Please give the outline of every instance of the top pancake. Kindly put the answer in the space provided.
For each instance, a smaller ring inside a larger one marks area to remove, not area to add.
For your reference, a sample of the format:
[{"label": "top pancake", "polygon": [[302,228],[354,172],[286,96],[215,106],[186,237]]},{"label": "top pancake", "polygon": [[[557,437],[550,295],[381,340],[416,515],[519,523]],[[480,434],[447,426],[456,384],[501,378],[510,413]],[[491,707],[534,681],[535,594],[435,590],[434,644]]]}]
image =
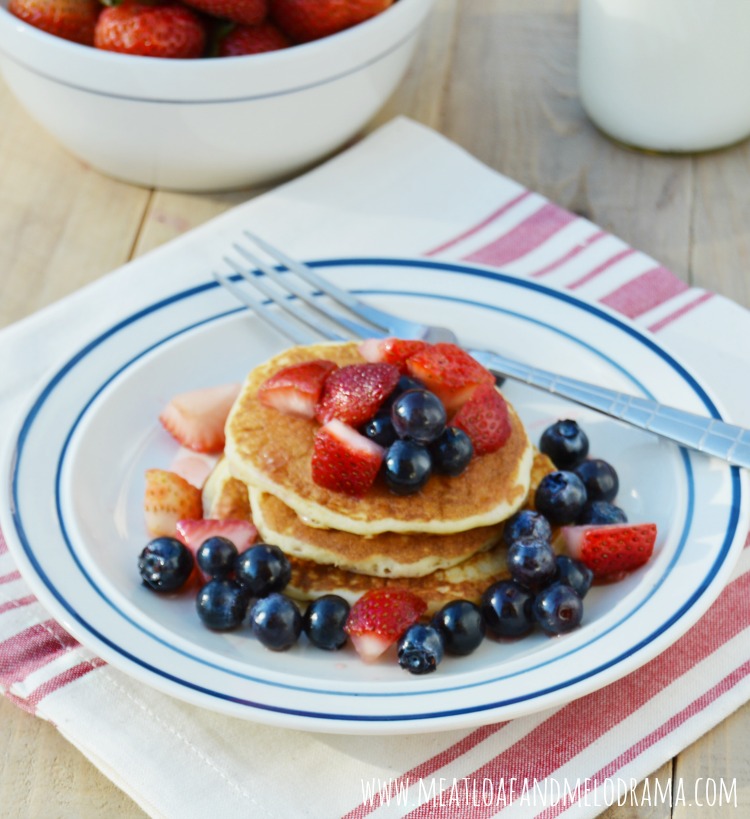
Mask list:
[{"label": "top pancake", "polygon": [[497,452],[474,458],[464,473],[457,477],[433,475],[421,491],[407,496],[395,495],[378,480],[363,499],[328,490],[314,483],[311,476],[311,461],[314,434],[320,425],[315,421],[291,416],[262,405],[257,397],[258,389],[265,380],[282,368],[314,359],[329,359],[340,366],[364,362],[354,342],[296,347],[276,356],[250,373],[227,420],[225,454],[232,474],[244,483],[273,495],[293,509],[308,526],[331,528],[367,536],[387,532],[426,532],[444,534],[495,524],[506,519],[522,505],[528,493],[533,450],[520,420],[510,405],[512,432],[508,442]]}]

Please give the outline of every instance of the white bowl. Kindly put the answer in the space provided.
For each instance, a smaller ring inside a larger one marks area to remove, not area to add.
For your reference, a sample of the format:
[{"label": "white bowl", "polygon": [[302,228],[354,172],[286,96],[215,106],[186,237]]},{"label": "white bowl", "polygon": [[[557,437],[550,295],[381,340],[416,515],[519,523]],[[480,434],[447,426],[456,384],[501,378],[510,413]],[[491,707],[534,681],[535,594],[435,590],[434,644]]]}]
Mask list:
[{"label": "white bowl", "polygon": [[7,84],[27,111],[71,152],[101,172],[143,186],[194,191],[225,190],[260,184],[294,173],[335,151],[350,139],[372,118],[392,93],[408,67],[420,29],[434,0],[400,0],[376,17],[336,35],[280,51],[243,57],[190,60],[170,60],[117,54],[75,44],[29,26],[7,12],[7,0],[0,0],[0,68]]}]

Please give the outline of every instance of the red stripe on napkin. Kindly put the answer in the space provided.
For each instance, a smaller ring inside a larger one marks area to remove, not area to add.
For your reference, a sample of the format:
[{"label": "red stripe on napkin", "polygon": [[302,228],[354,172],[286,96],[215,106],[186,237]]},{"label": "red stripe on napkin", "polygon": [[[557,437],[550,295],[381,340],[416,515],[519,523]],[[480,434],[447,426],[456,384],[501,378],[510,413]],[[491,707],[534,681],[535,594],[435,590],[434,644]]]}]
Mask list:
[{"label": "red stripe on napkin", "polygon": [[519,224],[497,239],[481,248],[463,257],[467,261],[497,266],[501,266],[522,257],[580,217],[551,203],[547,203],[532,214]]},{"label": "red stripe on napkin", "polygon": [[575,258],[583,251],[587,249],[606,236],[608,235],[602,231],[598,231],[570,249],[557,259],[543,267],[531,273],[531,277],[540,277],[549,273]]},{"label": "red stripe on napkin", "polygon": [[16,570],[0,577],[0,585],[16,581],[22,579],[19,571]]},{"label": "red stripe on napkin", "polygon": [[32,595],[27,596],[7,601],[1,604],[0,605],[0,614],[17,609],[36,602],[36,598]]},{"label": "red stripe on napkin", "polygon": [[621,261],[634,255],[635,251],[631,249],[626,249],[619,252],[595,267],[580,278],[568,284],[567,287],[572,290],[577,289],[591,281],[602,273]]},{"label": "red stripe on napkin", "polygon": [[28,706],[35,710],[41,700],[69,684],[83,677],[92,671],[106,665],[105,661],[97,657],[93,657],[92,659],[78,664],[64,671],[48,680],[32,692],[26,699]]},{"label": "red stripe on napkin", "polygon": [[77,641],[52,619],[29,627],[0,643],[0,683],[7,686],[24,680],[27,676],[78,645]]},{"label": "red stripe on napkin", "polygon": [[509,211],[518,204],[530,195],[530,191],[525,191],[498,208],[472,227],[450,240],[428,251],[423,255],[430,256],[438,254],[457,244],[467,238],[475,234]]},{"label": "red stripe on napkin", "polygon": [[689,285],[678,278],[670,271],[661,266],[652,269],[621,286],[600,300],[604,304],[633,319],[660,304],[689,289]]},{"label": "red stripe on napkin", "polygon": [[683,305],[679,308],[648,327],[649,331],[656,332],[662,329],[673,321],[684,315],[696,307],[712,298],[716,294],[709,292],[703,292],[691,301]]}]

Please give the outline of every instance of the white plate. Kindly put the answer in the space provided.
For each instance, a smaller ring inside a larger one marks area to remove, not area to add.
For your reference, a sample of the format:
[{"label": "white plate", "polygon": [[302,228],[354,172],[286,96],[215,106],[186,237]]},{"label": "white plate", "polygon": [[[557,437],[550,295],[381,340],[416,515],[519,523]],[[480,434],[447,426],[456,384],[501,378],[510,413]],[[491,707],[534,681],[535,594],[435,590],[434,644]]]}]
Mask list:
[{"label": "white plate", "polygon": [[[748,524],[747,488],[738,468],[694,454],[530,388],[508,383],[505,390],[536,441],[546,424],[560,417],[577,417],[590,435],[592,454],[608,459],[620,472],[619,502],[633,521],[656,521],[660,533],[652,562],[620,583],[594,589],[586,599],[584,622],[576,632],[556,639],[537,634],[516,642],[485,641],[470,658],[446,658],[436,673],[422,677],[409,675],[393,663],[363,665],[350,648],[332,655],[301,643],[285,653],[267,651],[245,631],[219,635],[201,627],[189,596],[159,597],[140,585],[135,559],[147,540],[141,509],[144,469],[170,466],[178,450],[156,419],[171,394],[201,386],[241,380],[253,366],[286,346],[211,281],[148,306],[95,338],[50,379],[24,416],[6,463],[12,512],[0,522],[23,575],[52,614],[86,646],[141,681],[199,706],[274,725],[321,731],[381,734],[450,729],[506,719],[573,700],[633,670],[670,644],[694,622],[721,590],[741,549]],[[335,259],[315,263],[330,278],[389,310],[453,327],[467,344],[508,352],[559,371],[721,418],[720,411],[702,383],[656,343],[613,314],[537,284],[478,268],[426,260]]]}]

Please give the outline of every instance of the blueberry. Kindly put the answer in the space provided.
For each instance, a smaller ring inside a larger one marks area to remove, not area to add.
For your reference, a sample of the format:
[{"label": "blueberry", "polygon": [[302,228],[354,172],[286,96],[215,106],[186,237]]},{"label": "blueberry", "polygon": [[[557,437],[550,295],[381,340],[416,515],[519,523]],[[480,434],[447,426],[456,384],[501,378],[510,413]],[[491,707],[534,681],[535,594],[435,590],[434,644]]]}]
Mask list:
[{"label": "blueberry", "polygon": [[241,624],[246,614],[250,599],[250,595],[246,588],[233,579],[225,578],[214,578],[201,588],[196,599],[196,608],[201,621],[210,629],[224,631],[236,628]]},{"label": "blueberry", "polygon": [[532,537],[518,539],[508,548],[507,557],[508,569],[513,580],[523,586],[530,588],[538,588],[553,580],[556,570],[554,551],[548,541]]},{"label": "blueberry", "polygon": [[548,520],[538,511],[527,509],[522,509],[511,517],[505,524],[503,531],[503,539],[506,545],[510,546],[516,539],[527,537],[533,537],[549,541],[552,536],[552,529]]},{"label": "blueberry", "polygon": [[433,626],[429,625],[416,624],[409,627],[398,641],[397,654],[400,666],[413,674],[426,674],[434,671],[442,660],[444,652],[442,637],[439,631]]},{"label": "blueberry", "polygon": [[583,603],[581,597],[571,586],[561,582],[555,582],[540,591],[535,598],[533,604],[533,613],[536,620],[543,630],[549,634],[556,635],[569,632],[579,626],[583,615]]},{"label": "blueberry", "polygon": [[626,513],[619,507],[607,501],[596,500],[587,502],[584,507],[576,522],[580,525],[596,525],[626,523],[627,519]]},{"label": "blueberry", "polygon": [[548,455],[558,469],[571,469],[586,458],[589,450],[589,442],[585,433],[575,420],[560,420],[548,427],[542,434],[539,447],[541,452]]},{"label": "blueberry", "polygon": [[426,448],[414,441],[406,440],[397,440],[392,446],[387,449],[383,460],[382,473],[385,481],[390,490],[397,494],[403,495],[415,493],[423,487],[429,478],[432,470],[430,454]]},{"label": "blueberry", "polygon": [[574,472],[580,477],[587,491],[587,496],[590,501],[613,501],[617,494],[619,487],[619,479],[616,471],[609,463],[601,459],[586,459],[575,467]]},{"label": "blueberry", "polygon": [[362,434],[376,443],[385,448],[391,445],[398,437],[393,427],[390,414],[383,413],[379,413],[364,425],[361,430]]},{"label": "blueberry", "polygon": [[576,521],[587,501],[586,489],[582,481],[575,473],[563,470],[550,473],[544,476],[537,487],[535,494],[535,508],[548,519],[551,524],[569,524]]},{"label": "blueberry", "polygon": [[349,603],[340,596],[332,594],[326,594],[312,601],[308,606],[304,614],[302,627],[310,642],[317,647],[326,650],[338,650],[344,646],[348,638],[344,628],[350,609]]},{"label": "blueberry", "polygon": [[581,598],[585,597],[591,586],[593,579],[593,571],[587,566],[581,562],[567,555],[558,555],[556,558],[556,580],[571,586],[578,593]]},{"label": "blueberry", "polygon": [[262,543],[257,543],[238,555],[235,561],[235,576],[238,581],[247,588],[253,597],[262,597],[274,592],[282,591],[288,583],[291,577],[291,567],[288,559],[278,546]]},{"label": "blueberry", "polygon": [[456,427],[447,427],[439,437],[431,444],[430,449],[434,471],[451,476],[459,476],[468,466],[474,452],[473,445],[469,436],[462,430]]},{"label": "blueberry", "polygon": [[422,443],[428,443],[437,439],[445,428],[447,417],[445,407],[435,394],[425,389],[410,389],[398,396],[391,407],[391,419],[397,435],[401,438],[407,438]]},{"label": "blueberry", "polygon": [[185,584],[194,566],[193,555],[183,543],[175,538],[169,537],[159,537],[149,542],[140,553],[138,560],[138,570],[145,585],[157,592],[169,592],[177,590]]},{"label": "blueberry", "polygon": [[253,633],[265,647],[277,651],[286,650],[296,643],[302,630],[302,616],[295,602],[285,595],[278,592],[274,592],[257,600],[251,610],[250,620]]},{"label": "blueberry", "polygon": [[468,600],[454,600],[442,607],[435,615],[432,620],[432,624],[441,634],[446,653],[456,655],[467,655],[473,652],[483,641],[485,634],[485,624],[478,606]]},{"label": "blueberry", "polygon": [[403,393],[411,389],[424,389],[423,383],[416,378],[403,374],[399,379],[396,386],[381,407],[381,411],[390,413],[391,408],[396,399]]},{"label": "blueberry", "polygon": [[499,637],[519,637],[529,633],[533,629],[532,609],[533,593],[512,581],[498,581],[486,589],[483,595],[480,608],[487,628],[490,632]]},{"label": "blueberry", "polygon": [[237,556],[237,549],[233,542],[227,538],[220,536],[213,536],[204,541],[198,549],[196,555],[196,560],[199,567],[206,575],[213,577],[229,575],[233,569],[235,560]]}]

